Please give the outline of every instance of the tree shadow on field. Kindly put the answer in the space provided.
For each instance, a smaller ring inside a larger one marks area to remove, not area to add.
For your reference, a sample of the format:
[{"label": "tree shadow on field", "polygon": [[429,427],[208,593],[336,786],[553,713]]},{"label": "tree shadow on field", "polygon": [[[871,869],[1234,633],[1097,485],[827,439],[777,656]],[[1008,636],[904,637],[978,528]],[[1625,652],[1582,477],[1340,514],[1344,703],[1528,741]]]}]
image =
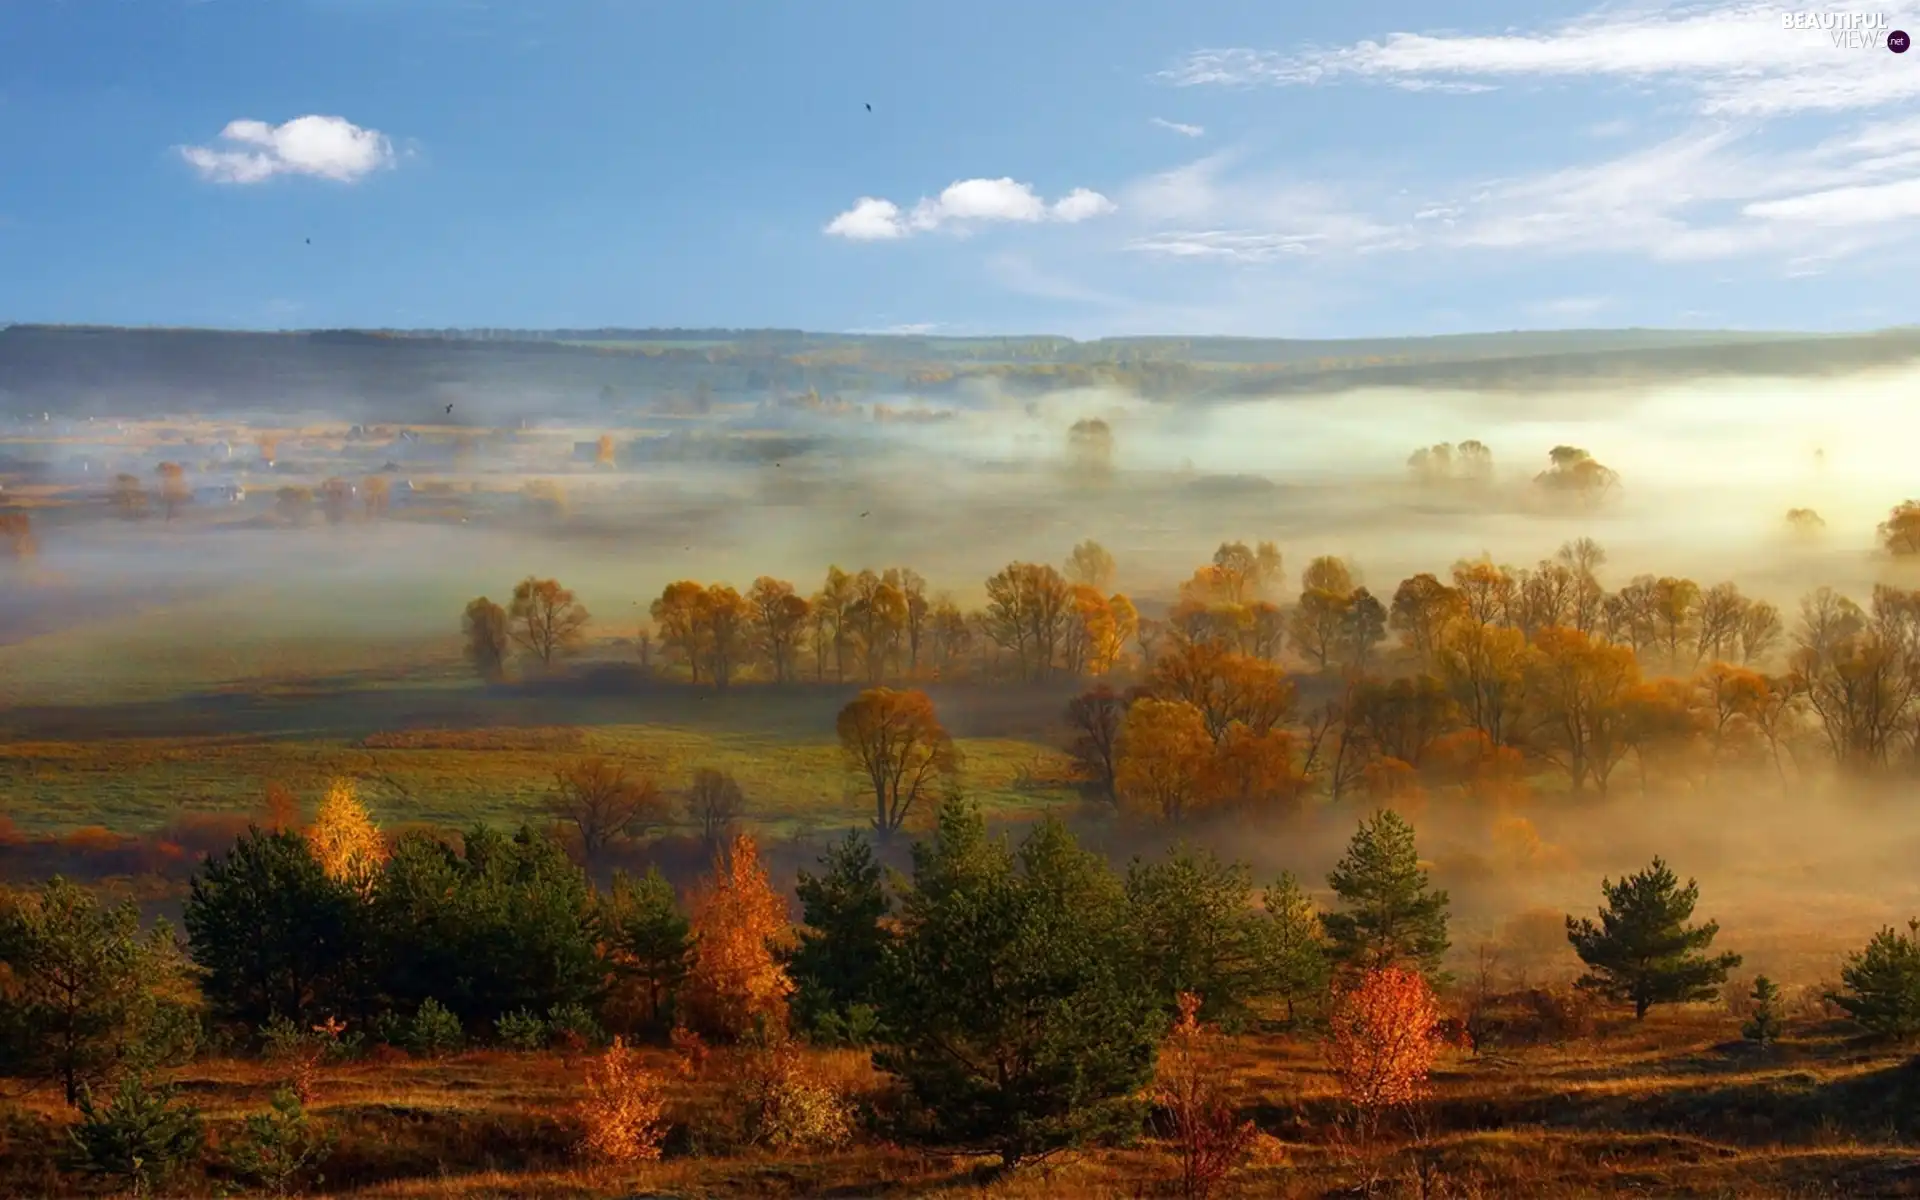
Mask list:
[{"label": "tree shadow on field", "polygon": [[[363,670],[258,682],[252,689],[220,688],[170,698],[101,704],[22,705],[0,711],[0,733],[18,740],[81,741],[104,739],[243,736],[266,740],[356,740],[387,731],[655,724],[696,730],[831,740],[837,714],[865,685],[852,683],[738,684],[725,690],[659,678],[638,668],[604,664],[512,683],[488,685],[449,677],[442,671]],[[950,732],[957,737],[1052,741],[1073,684],[918,684],[931,695]]]}]

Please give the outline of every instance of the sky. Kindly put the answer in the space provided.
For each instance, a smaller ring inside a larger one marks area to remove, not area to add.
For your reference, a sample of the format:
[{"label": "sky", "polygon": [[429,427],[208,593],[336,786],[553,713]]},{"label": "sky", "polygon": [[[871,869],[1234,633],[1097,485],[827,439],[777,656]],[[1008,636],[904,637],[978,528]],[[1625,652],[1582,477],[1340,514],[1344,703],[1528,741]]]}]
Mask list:
[{"label": "sky", "polygon": [[1896,9],[1383,0],[1362,5],[1054,0],[953,5],[706,0],[7,0],[0,4],[0,321],[237,327],[767,327],[945,334],[1352,336],[1631,326],[1836,330],[1914,323],[1920,250],[1920,52],[1889,53],[1886,34],[1920,23]]}]

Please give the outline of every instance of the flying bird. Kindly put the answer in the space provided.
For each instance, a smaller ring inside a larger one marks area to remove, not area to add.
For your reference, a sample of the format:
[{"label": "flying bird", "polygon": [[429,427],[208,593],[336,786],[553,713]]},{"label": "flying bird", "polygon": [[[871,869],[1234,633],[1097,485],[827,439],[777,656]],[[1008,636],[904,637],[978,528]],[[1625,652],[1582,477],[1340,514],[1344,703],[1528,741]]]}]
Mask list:
[{"label": "flying bird", "polygon": [[311,238],[309,237],[305,239],[305,244],[311,245]]},{"label": "flying bird", "polygon": [[867,112],[872,112],[872,107],[870,103],[867,103],[865,106]]},{"label": "flying bird", "polygon": [[445,412],[449,414],[453,411],[453,404],[449,402],[446,406]]}]

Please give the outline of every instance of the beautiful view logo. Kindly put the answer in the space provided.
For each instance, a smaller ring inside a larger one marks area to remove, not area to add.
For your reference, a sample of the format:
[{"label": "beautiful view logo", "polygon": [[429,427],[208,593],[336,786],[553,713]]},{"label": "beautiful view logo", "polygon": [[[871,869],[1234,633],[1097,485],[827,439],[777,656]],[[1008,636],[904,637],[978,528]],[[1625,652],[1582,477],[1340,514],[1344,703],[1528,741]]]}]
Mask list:
[{"label": "beautiful view logo", "polygon": [[[1876,50],[1885,47],[1897,53],[1906,50],[1906,34],[1891,29],[1890,17],[1886,13],[1841,12],[1792,12],[1782,14],[1782,28],[1791,31],[1825,31],[1836,48]],[[1899,36],[1890,40],[1890,33]]]}]

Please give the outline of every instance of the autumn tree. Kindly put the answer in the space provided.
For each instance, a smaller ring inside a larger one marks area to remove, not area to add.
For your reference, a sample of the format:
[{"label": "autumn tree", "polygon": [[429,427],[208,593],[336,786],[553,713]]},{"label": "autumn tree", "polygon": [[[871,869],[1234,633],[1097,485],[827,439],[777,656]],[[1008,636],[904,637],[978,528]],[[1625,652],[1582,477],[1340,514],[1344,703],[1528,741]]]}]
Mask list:
[{"label": "autumn tree", "polygon": [[1013,654],[1021,681],[1045,679],[1053,672],[1069,618],[1071,591],[1064,577],[1051,566],[1014,562],[986,582],[988,602],[985,614],[985,630],[994,642]]},{"label": "autumn tree", "polygon": [[658,599],[652,602],[649,610],[664,647],[680,656],[687,665],[693,684],[701,683],[703,663],[709,658],[705,644],[710,627],[703,612],[709,601],[709,591],[697,582],[682,580],[667,585]]},{"label": "autumn tree", "polygon": [[958,763],[953,741],[939,721],[930,698],[923,692],[877,688],[864,691],[840,712],[835,726],[848,767],[870,787],[874,802],[873,829],[882,840],[889,839],[904,826],[916,805],[929,800],[942,782],[954,776]]},{"label": "autumn tree", "polygon": [[1590,504],[1604,497],[1618,482],[1618,474],[1597,461],[1586,449],[1561,444],[1549,451],[1550,467],[1535,477],[1536,484],[1551,492],[1570,496]]},{"label": "autumn tree", "polygon": [[599,864],[608,850],[620,840],[640,837],[668,820],[670,807],[667,799],[649,777],[630,775],[625,767],[601,757],[588,757],[555,771],[553,785],[543,801],[546,813],[570,827],[578,840],[584,862],[591,869]]},{"label": "autumn tree", "polygon": [[695,940],[690,972],[681,999],[687,1025],[702,1036],[727,1040],[741,1039],[761,1028],[784,1030],[793,984],[780,959],[793,940],[786,903],[771,886],[752,837],[742,833],[715,860],[710,875],[697,890],[691,919]]},{"label": "autumn tree", "polygon": [[1450,943],[1447,930],[1450,898],[1445,890],[1433,890],[1418,855],[1413,827],[1390,808],[1361,821],[1342,858],[1327,879],[1345,909],[1323,916],[1332,956],[1340,964],[1364,970],[1408,965],[1429,975],[1435,974]]},{"label": "autumn tree", "polygon": [[1086,482],[1102,482],[1110,476],[1113,468],[1114,440],[1111,428],[1106,421],[1096,418],[1085,418],[1075,422],[1068,432],[1068,464],[1072,473]]},{"label": "autumn tree", "polygon": [[1149,689],[1159,698],[1183,701],[1201,713],[1209,738],[1218,743],[1225,739],[1231,726],[1239,725],[1261,734],[1285,724],[1291,716],[1296,692],[1293,684],[1276,665],[1236,653],[1211,642],[1189,642],[1158,658],[1149,677]]},{"label": "autumn tree", "polygon": [[479,597],[469,602],[463,613],[462,624],[465,657],[481,678],[489,682],[498,682],[504,678],[506,657],[511,644],[509,618],[506,610],[485,597]]},{"label": "autumn tree", "polygon": [[610,1047],[587,1065],[575,1119],[580,1128],[580,1150],[585,1156],[621,1165],[658,1160],[662,1153],[662,1144],[671,1126],[666,1117],[666,1082],[647,1069],[637,1053],[616,1037]]},{"label": "autumn tree", "polygon": [[853,578],[851,598],[846,615],[853,636],[852,641],[864,668],[868,683],[877,685],[887,677],[889,665],[895,658],[907,624],[906,598],[897,585],[897,572],[890,571],[883,575],[864,569]]},{"label": "autumn tree", "polygon": [[1396,589],[1389,609],[1389,626],[1400,635],[1404,647],[1420,666],[1430,669],[1436,660],[1442,636],[1450,622],[1462,611],[1463,605],[1459,592],[1440,582],[1432,573],[1422,573],[1405,580]]},{"label": "autumn tree", "polygon": [[746,809],[744,793],[736,779],[728,772],[703,767],[696,770],[685,794],[686,814],[699,830],[701,839],[709,855],[717,854],[731,840]]},{"label": "autumn tree", "polygon": [[1812,508],[1797,507],[1788,509],[1784,518],[1784,523],[1790,534],[1808,541],[1818,538],[1826,527],[1826,521]]},{"label": "autumn tree", "polygon": [[315,819],[306,833],[316,860],[328,876],[364,894],[371,889],[389,853],[386,841],[358,796],[353,784],[346,780],[336,780],[331,783],[316,812]]},{"label": "autumn tree", "polygon": [[1891,509],[1887,519],[1879,524],[1877,531],[1881,544],[1888,554],[1897,557],[1907,557],[1920,553],[1920,501],[1908,499]]},{"label": "autumn tree", "polygon": [[1441,1011],[1428,980],[1416,971],[1392,966],[1371,968],[1338,993],[1332,1011],[1324,1051],[1347,1102],[1355,1108],[1362,1143],[1370,1143],[1385,1116],[1423,1099],[1428,1091],[1428,1078],[1440,1046]]},{"label": "autumn tree", "polygon": [[85,1086],[102,1081],[115,1068],[142,1065],[166,1050],[164,1012],[185,998],[189,982],[170,927],[163,922],[142,933],[139,905],[131,899],[106,904],[91,890],[56,877],[33,890],[0,890],[0,1008],[7,1018],[0,1026],[0,1073],[59,1081],[69,1106],[78,1104]]},{"label": "autumn tree", "polygon": [[1542,631],[1526,671],[1526,694],[1533,719],[1531,746],[1545,758],[1567,771],[1574,791],[1582,791],[1590,782],[1604,795],[1614,768],[1633,746],[1628,730],[1630,711],[1628,703],[1639,680],[1638,667],[1630,648],[1597,643],[1572,629],[1552,628]]},{"label": "autumn tree", "polygon": [[589,619],[588,612],[577,600],[574,593],[554,580],[528,576],[515,587],[508,611],[512,639],[545,666],[551,666],[557,657],[579,643]]},{"label": "autumn tree", "polygon": [[15,511],[0,513],[0,554],[12,560],[28,560],[37,556],[38,544],[32,530],[31,515],[25,512]]},{"label": "autumn tree", "polygon": [[1117,805],[1119,801],[1116,779],[1120,735],[1127,709],[1126,699],[1104,683],[1078,696],[1067,705],[1066,718],[1071,738],[1068,749],[1076,777],[1094,795],[1110,804]]},{"label": "autumn tree", "polygon": [[848,616],[853,600],[854,577],[837,566],[830,566],[821,589],[811,600],[811,623],[816,661],[816,679],[824,679],[826,662],[830,656],[834,665],[834,678],[837,683],[845,680],[851,650],[852,632]]},{"label": "autumn tree", "polygon": [[746,597],[757,642],[770,665],[774,683],[788,683],[795,679],[796,656],[811,607],[806,599],[796,594],[792,584],[765,575],[754,581]]},{"label": "autumn tree", "polygon": [[698,617],[704,625],[704,636],[700,639],[708,656],[709,676],[718,688],[726,688],[748,655],[752,634],[752,607],[734,588],[723,584],[713,584],[707,588],[704,602],[697,609]]},{"label": "autumn tree", "polygon": [[615,466],[615,440],[611,434],[601,434],[596,442],[595,451],[595,462],[597,466],[609,468]]},{"label": "autumn tree", "polygon": [[1142,697],[1128,708],[1121,728],[1115,772],[1115,789],[1123,805],[1152,813],[1173,826],[1208,803],[1213,747],[1202,712],[1186,701]]},{"label": "autumn tree", "polygon": [[1656,857],[1648,868],[1617,882],[1602,880],[1606,904],[1599,912],[1600,922],[1566,917],[1567,938],[1590,971],[1579,980],[1580,986],[1613,1000],[1633,1002],[1637,1019],[1643,1019],[1653,1004],[1679,1003],[1710,998],[1742,960],[1738,954],[1709,955],[1707,951],[1719,931],[1717,922],[1689,925],[1699,894],[1697,883],[1690,879],[1684,888],[1663,860]]},{"label": "autumn tree", "polygon": [[1530,653],[1524,636],[1519,631],[1462,619],[1448,625],[1441,636],[1437,656],[1439,676],[1461,708],[1466,720],[1497,745],[1511,741],[1521,708]]}]

